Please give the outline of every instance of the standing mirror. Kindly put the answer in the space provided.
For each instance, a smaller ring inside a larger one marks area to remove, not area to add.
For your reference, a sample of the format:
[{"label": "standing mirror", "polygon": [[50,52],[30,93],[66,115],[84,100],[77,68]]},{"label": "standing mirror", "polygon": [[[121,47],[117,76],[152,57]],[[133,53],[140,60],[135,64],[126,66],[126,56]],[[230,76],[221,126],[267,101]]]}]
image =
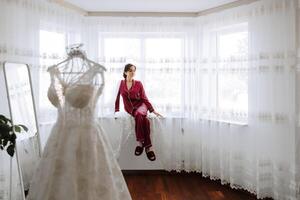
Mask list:
[{"label": "standing mirror", "polygon": [[12,181],[10,191],[14,191],[14,187],[18,187],[22,190],[28,190],[29,186],[35,167],[38,162],[41,155],[41,147],[40,138],[37,120],[36,110],[32,87],[32,82],[30,74],[29,66],[27,64],[23,64],[10,62],[5,62],[3,67],[7,93],[8,104],[9,104],[10,115],[13,124],[20,124],[24,125],[28,128],[28,132],[22,132],[17,134],[16,151],[16,157],[17,165],[18,172],[11,170],[13,174],[18,173],[20,174],[20,185]]}]

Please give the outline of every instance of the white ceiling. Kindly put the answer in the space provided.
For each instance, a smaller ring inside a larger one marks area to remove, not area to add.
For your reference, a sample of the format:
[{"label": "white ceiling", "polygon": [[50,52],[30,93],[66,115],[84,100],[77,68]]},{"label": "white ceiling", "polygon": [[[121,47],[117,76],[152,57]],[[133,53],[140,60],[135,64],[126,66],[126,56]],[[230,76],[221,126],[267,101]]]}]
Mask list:
[{"label": "white ceiling", "polygon": [[223,5],[229,3],[237,1],[235,0],[65,0],[65,1],[74,5],[87,11],[96,12],[196,12],[205,10]]}]

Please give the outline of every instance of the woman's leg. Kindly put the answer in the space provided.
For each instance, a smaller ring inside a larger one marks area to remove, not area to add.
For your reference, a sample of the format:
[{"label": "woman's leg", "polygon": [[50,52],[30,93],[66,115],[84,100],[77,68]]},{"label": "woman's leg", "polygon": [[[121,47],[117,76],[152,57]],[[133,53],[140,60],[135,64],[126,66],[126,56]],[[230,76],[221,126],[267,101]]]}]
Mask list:
[{"label": "woman's leg", "polygon": [[136,111],[134,116],[135,120],[135,127],[136,137],[137,141],[141,142],[143,146],[147,148],[152,146],[151,142],[150,133],[150,123],[148,119],[147,118],[147,108],[145,104],[142,104]]},{"label": "woman's leg", "polygon": [[[145,104],[141,104],[143,105],[139,107],[135,113],[135,117],[136,127],[135,125],[136,131],[136,136],[138,141],[142,142],[143,146],[146,150],[146,154],[149,160],[152,161],[156,160],[156,157],[154,152],[152,149],[152,147],[150,135],[150,123],[147,117],[147,108]],[[134,153],[137,155],[138,155],[142,154],[138,152],[138,154]]]}]

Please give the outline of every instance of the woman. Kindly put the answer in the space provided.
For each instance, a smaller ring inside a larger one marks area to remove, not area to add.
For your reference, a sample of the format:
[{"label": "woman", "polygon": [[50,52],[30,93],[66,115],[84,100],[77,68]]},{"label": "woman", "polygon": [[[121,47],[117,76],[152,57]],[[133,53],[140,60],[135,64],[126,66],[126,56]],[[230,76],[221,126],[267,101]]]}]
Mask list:
[{"label": "woman", "polygon": [[163,117],[159,113],[154,110],[145,93],[143,86],[141,82],[133,79],[137,67],[131,64],[127,64],[124,69],[123,76],[126,80],[122,80],[119,89],[116,99],[115,104],[115,112],[119,112],[119,108],[120,94],[123,100],[125,111],[134,117],[135,121],[135,128],[137,144],[135,151],[135,155],[138,156],[142,154],[144,147],[147,156],[150,161],[154,161],[156,158],[154,151],[153,152],[150,136],[150,124],[147,118],[147,111],[153,112],[157,117]]}]

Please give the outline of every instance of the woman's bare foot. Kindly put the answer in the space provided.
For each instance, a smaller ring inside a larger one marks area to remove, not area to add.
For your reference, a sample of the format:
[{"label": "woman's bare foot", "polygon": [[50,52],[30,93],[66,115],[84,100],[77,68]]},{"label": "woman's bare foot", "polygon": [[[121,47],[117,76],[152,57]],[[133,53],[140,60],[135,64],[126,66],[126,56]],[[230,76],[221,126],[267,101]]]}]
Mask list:
[{"label": "woman's bare foot", "polygon": [[137,146],[143,147],[141,146],[143,146],[142,143],[143,142],[137,141]]},{"label": "woman's bare foot", "polygon": [[152,146],[150,147],[146,147],[145,150],[146,152],[153,151],[153,147]]}]

